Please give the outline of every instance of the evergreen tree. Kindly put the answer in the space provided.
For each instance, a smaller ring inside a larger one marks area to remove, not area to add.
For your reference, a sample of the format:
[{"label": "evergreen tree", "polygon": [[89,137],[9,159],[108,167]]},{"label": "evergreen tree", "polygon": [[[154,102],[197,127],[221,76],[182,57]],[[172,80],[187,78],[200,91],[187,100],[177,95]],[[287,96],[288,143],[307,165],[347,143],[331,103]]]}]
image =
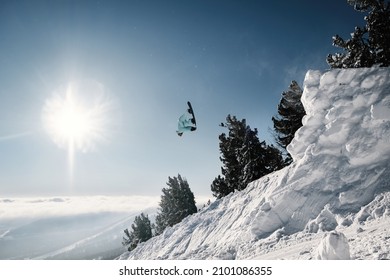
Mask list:
[{"label": "evergreen tree", "polygon": [[264,141],[260,142],[257,136],[257,129],[252,130],[246,123],[245,119],[240,121],[234,116],[228,115],[226,119],[226,123],[222,123],[221,126],[226,128],[230,131],[227,136],[224,132],[219,136],[220,144],[219,144],[221,155],[220,159],[223,164],[221,171],[223,176],[219,175],[212,183],[211,188],[213,195],[219,198],[223,197],[236,190],[242,190],[246,188],[247,184],[269,173],[281,168],[283,166],[281,153],[277,149],[272,146],[268,146]]},{"label": "evergreen tree", "polygon": [[351,35],[351,39],[345,40],[338,35],[333,37],[333,45],[344,49],[345,53],[337,53],[333,55],[329,54],[327,58],[327,61],[331,68],[349,68],[370,67],[374,65],[378,65],[384,67],[390,66],[390,4],[388,1],[380,0],[346,0],[350,5],[354,6],[355,10],[362,12],[368,12],[368,15],[364,18],[366,22],[365,27],[355,27],[355,31]]},{"label": "evergreen tree", "polygon": [[[274,136],[277,144],[286,151],[286,148],[291,142],[294,137],[295,133],[302,125],[302,117],[306,114],[303,105],[301,101],[301,97],[303,92],[296,81],[292,81],[290,85],[288,90],[282,93],[282,97],[280,102],[278,106],[278,116],[272,118],[274,126],[275,134]],[[291,163],[292,159],[288,152],[285,160],[287,165]]]},{"label": "evergreen tree", "polygon": [[[240,121],[234,116],[228,115],[226,119],[226,123],[220,126],[225,127],[230,131],[227,136],[224,132],[219,136],[220,144],[219,144],[221,155],[220,159],[224,165],[221,168],[222,175],[224,176],[224,183],[227,188],[223,193],[229,194],[235,190],[240,190],[244,188],[244,182],[241,181],[241,176],[243,168],[242,164],[239,160],[239,155],[240,151],[244,145],[245,134],[249,128],[246,124],[245,118]],[[212,186],[213,193],[214,191]]]},{"label": "evergreen tree", "polygon": [[178,177],[168,177],[167,188],[162,189],[163,194],[161,197],[161,201],[159,205],[160,206],[159,211],[156,217],[156,234],[160,234],[164,231],[166,227],[172,226],[182,221],[186,217],[192,214],[197,212],[197,208],[195,202],[194,196],[192,192],[186,179],[183,179],[179,173]]},{"label": "evergreen tree", "polygon": [[128,228],[124,230],[125,236],[122,243],[124,247],[125,246],[128,247],[128,250],[131,251],[135,249],[139,243],[144,242],[152,238],[152,228],[151,223],[147,215],[145,216],[142,212],[140,216],[136,216],[134,222],[131,227],[133,231],[129,232]]},{"label": "evergreen tree", "polygon": [[[220,175],[217,176],[212,183],[211,188],[211,190],[214,196],[215,196],[218,198],[220,198],[228,195],[229,193],[234,192],[234,187],[227,184],[225,178]],[[223,169],[222,167],[222,172],[224,172]]]}]

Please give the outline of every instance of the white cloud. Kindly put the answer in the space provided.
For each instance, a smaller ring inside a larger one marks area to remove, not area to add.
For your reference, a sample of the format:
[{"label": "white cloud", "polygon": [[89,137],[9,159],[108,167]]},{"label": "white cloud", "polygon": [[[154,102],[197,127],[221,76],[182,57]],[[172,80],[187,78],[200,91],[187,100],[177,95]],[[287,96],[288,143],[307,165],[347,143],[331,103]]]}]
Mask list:
[{"label": "white cloud", "polygon": [[34,197],[12,198],[0,198],[0,220],[24,218],[37,218],[57,216],[77,215],[82,214],[108,212],[119,212],[128,213],[141,212],[145,209],[152,208],[157,208],[160,200],[160,196],[70,196],[68,197]]}]

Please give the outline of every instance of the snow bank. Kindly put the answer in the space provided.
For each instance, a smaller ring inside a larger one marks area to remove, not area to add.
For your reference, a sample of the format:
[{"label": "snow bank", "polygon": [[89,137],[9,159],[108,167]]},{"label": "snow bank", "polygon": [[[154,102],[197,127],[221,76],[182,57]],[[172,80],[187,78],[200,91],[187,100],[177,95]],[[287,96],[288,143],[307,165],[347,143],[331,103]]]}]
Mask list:
[{"label": "snow bank", "polygon": [[334,231],[330,232],[326,232],[324,236],[319,245],[317,249],[317,254],[316,258],[319,260],[350,260],[350,254],[348,241],[344,234]]},{"label": "snow bank", "polygon": [[[370,203],[362,207],[362,210],[357,213],[352,213],[345,217],[336,217],[339,224],[335,230],[338,234],[343,234],[348,240],[350,259],[381,260],[390,258],[390,191],[379,195]],[[268,238],[260,240],[253,244],[256,249],[248,252],[257,259],[299,259],[303,260],[316,259],[331,259],[331,255],[335,256],[339,256],[344,252],[344,257],[338,257],[343,259],[348,258],[346,242],[331,242],[339,246],[331,246],[329,240],[324,240],[328,233],[320,230],[316,233],[303,231],[287,236],[283,236],[279,239],[275,239],[274,233]],[[362,218],[362,212],[365,218],[363,222]],[[333,248],[326,251],[325,248]],[[338,251],[337,255],[333,254]]]},{"label": "snow bank", "polygon": [[[353,220],[347,221],[352,213],[362,213],[361,221],[367,220],[373,213],[363,207],[371,202],[381,193],[390,190],[389,174],[390,175],[390,70],[385,68],[364,69],[332,70],[323,74],[318,71],[310,71],[306,74],[302,99],[307,114],[304,118],[302,128],[298,130],[288,149],[294,160],[290,166],[253,182],[243,191],[232,194],[215,202],[197,214],[186,218],[183,222],[168,229],[161,235],[142,244],[132,252],[121,255],[121,259],[243,259],[254,257],[293,235],[305,238],[305,234],[334,230],[338,226],[349,226]],[[385,214],[388,209],[384,207],[377,214]]]}]

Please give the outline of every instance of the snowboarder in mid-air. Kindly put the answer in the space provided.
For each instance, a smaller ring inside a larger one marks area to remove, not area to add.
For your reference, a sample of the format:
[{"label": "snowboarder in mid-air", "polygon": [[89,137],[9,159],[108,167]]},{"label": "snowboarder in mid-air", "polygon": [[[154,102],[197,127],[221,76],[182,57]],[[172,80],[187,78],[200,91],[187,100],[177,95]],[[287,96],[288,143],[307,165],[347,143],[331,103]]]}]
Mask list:
[{"label": "snowboarder in mid-air", "polygon": [[184,132],[188,131],[192,131],[196,130],[197,126],[196,125],[196,121],[195,116],[193,111],[192,106],[190,102],[187,102],[188,108],[186,112],[181,116],[180,117],[178,121],[178,130],[176,131],[179,136],[182,136]]}]

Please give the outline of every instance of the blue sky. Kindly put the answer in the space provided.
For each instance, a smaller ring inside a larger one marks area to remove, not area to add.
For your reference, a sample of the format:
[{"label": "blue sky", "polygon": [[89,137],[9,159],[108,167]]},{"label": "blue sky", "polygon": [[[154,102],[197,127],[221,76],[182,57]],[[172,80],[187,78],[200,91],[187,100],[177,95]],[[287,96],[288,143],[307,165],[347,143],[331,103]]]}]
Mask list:
[{"label": "blue sky", "polygon": [[[259,138],[270,143],[272,139],[269,131],[281,94],[293,79],[302,84],[307,69],[327,70],[326,55],[339,51],[331,45],[331,37],[337,33],[346,39],[357,25],[363,25],[363,15],[355,11],[343,0],[320,1],[136,1],[0,1],[0,196],[57,195],[159,195],[169,176],[180,174],[187,179],[195,195],[211,196],[210,185],[220,171],[218,137],[224,130],[218,126],[230,114],[246,119],[250,127],[259,129]],[[51,97],[73,83],[86,81],[100,86],[112,105],[103,117],[109,119],[104,131],[107,141],[94,143],[96,147],[90,151],[74,151],[73,172],[69,170],[69,151],[56,145],[42,124],[42,110]],[[198,130],[180,137],[176,136],[177,119],[185,111],[187,99],[192,102],[198,122]]]}]

